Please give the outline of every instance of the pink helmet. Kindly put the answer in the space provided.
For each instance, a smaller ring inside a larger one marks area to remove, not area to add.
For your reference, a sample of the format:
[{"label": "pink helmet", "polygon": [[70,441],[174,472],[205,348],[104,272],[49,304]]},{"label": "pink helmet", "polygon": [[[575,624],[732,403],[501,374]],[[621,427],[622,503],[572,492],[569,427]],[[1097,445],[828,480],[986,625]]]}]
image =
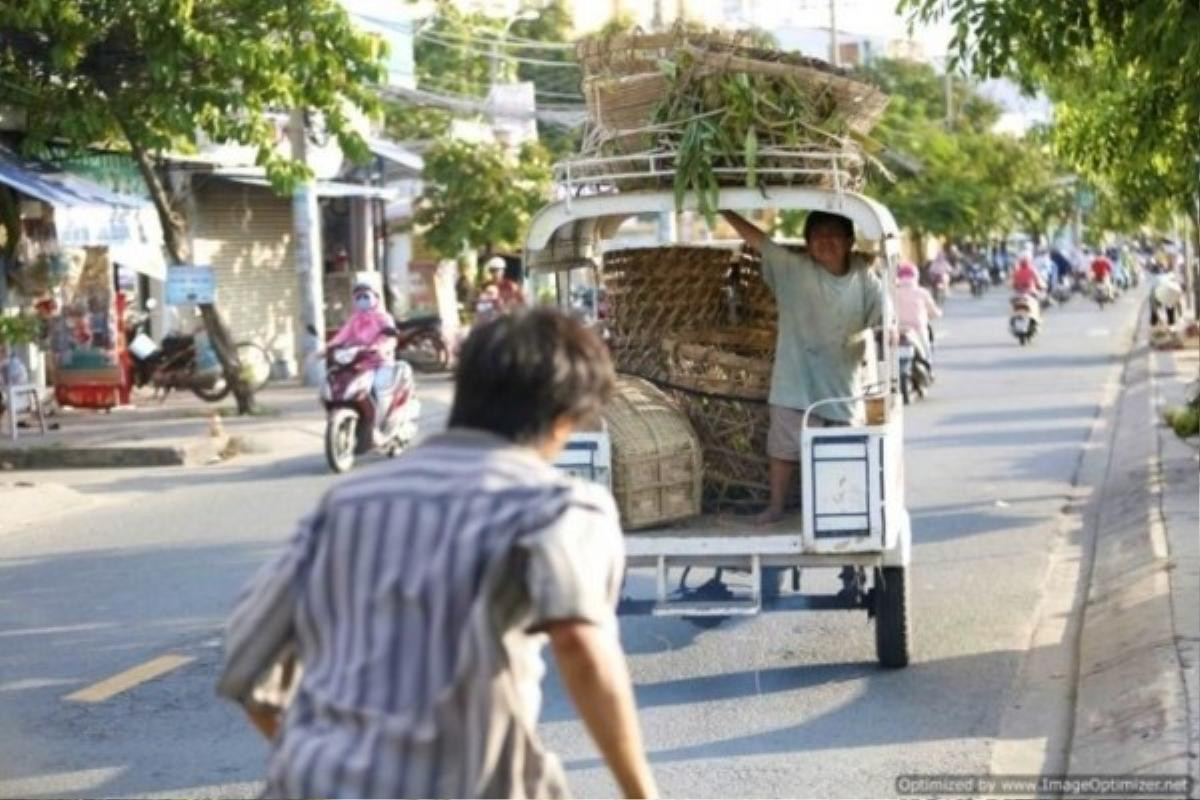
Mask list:
[{"label": "pink helmet", "polygon": [[911,262],[903,262],[898,266],[897,273],[897,280],[901,281],[914,280],[918,277],[917,269]]}]

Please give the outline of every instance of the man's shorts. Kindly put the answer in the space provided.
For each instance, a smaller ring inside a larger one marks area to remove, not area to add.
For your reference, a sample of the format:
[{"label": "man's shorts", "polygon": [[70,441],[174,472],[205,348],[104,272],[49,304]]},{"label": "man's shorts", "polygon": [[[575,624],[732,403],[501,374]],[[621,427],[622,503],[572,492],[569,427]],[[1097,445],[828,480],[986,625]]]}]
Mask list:
[{"label": "man's shorts", "polygon": [[[800,436],[804,415],[804,411],[771,404],[769,408],[769,425],[767,441],[768,456],[773,459],[798,462],[800,458]],[[816,414],[808,414],[808,427],[847,427],[848,422],[827,419]]]}]

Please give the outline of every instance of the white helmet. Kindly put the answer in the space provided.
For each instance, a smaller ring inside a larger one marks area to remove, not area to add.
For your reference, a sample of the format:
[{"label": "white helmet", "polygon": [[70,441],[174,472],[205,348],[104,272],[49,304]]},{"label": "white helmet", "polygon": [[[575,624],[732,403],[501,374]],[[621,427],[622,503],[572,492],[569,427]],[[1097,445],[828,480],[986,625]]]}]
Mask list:
[{"label": "white helmet", "polygon": [[499,256],[492,256],[485,264],[485,269],[489,271],[502,270],[506,269],[507,264],[503,258]]}]

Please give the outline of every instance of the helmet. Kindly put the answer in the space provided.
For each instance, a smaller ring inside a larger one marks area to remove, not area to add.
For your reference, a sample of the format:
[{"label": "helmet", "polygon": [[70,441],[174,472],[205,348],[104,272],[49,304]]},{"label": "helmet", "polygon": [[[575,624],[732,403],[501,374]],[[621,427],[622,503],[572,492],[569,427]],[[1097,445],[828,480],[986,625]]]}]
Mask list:
[{"label": "helmet", "polygon": [[911,262],[903,262],[898,266],[897,273],[897,280],[901,281],[914,280],[918,277],[917,269]]},{"label": "helmet", "polygon": [[499,256],[492,256],[485,264],[485,269],[489,271],[504,270],[507,265],[504,259]]},{"label": "helmet", "polygon": [[352,295],[357,295],[361,293],[369,293],[377,296],[378,294],[373,284],[365,280],[359,280],[354,285],[352,291]]}]

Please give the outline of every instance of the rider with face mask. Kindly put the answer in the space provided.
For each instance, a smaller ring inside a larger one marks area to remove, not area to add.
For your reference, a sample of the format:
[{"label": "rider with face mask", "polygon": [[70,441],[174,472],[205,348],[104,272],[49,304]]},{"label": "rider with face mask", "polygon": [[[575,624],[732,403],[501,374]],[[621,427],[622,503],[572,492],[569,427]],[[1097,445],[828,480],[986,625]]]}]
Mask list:
[{"label": "rider with face mask", "polygon": [[380,296],[369,283],[359,282],[354,286],[353,293],[354,311],[326,346],[326,351],[344,346],[358,346],[371,349],[367,363],[375,372],[374,384],[377,391],[382,391],[391,384],[394,361],[389,346],[394,346],[395,323],[391,316],[380,309]]}]

